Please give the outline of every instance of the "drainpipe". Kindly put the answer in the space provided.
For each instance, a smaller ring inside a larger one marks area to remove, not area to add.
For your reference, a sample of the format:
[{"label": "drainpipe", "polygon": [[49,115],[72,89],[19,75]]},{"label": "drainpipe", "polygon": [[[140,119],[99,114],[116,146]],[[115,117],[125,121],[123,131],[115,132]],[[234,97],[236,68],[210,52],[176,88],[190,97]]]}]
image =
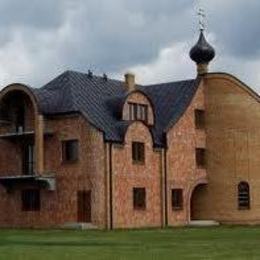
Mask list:
[{"label": "drainpipe", "polygon": [[167,165],[167,146],[164,150],[163,148],[164,154],[164,170],[165,176],[164,180],[165,196],[165,225],[167,228],[168,224],[168,186]]},{"label": "drainpipe", "polygon": [[109,208],[110,214],[109,225],[111,231],[113,228],[113,187],[112,164],[112,143],[109,143]]}]

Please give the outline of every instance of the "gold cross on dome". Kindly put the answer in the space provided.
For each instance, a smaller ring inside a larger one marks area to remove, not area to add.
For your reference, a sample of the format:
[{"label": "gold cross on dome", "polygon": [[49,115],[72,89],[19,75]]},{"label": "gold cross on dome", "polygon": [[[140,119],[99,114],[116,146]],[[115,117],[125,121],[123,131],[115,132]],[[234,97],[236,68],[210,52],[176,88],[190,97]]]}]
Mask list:
[{"label": "gold cross on dome", "polygon": [[206,17],[205,10],[201,8],[199,8],[199,10],[197,14],[199,18],[199,27],[201,31],[204,31],[206,27]]}]

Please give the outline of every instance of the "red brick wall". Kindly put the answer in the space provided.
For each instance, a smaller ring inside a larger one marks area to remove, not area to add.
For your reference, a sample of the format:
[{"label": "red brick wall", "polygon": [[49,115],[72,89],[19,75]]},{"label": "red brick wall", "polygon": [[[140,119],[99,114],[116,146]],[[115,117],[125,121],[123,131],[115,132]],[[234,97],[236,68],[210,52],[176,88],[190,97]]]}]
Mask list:
[{"label": "red brick wall", "polygon": [[[162,221],[161,216],[162,205],[161,200],[161,189],[160,184],[161,180],[160,159],[160,153],[155,151],[154,152],[152,137],[147,127],[142,122],[135,122],[129,126],[128,130],[125,137],[125,142],[123,146],[119,147],[113,145],[112,155],[113,165],[113,211],[114,227],[117,228],[144,227],[161,226]],[[133,187],[146,187],[146,210],[135,210],[133,207]],[[145,164],[134,164],[132,161],[132,141],[145,142]]]},{"label": "red brick wall", "polygon": [[[190,199],[191,193],[194,188],[199,182],[207,176],[205,170],[197,169],[195,158],[195,148],[198,147],[205,148],[205,134],[204,130],[197,130],[195,126],[194,109],[204,109],[204,88],[202,83],[198,89],[191,103],[185,113],[177,123],[167,134],[168,145],[167,156],[167,161],[168,197],[168,221],[169,225],[182,225],[188,223],[190,216]],[[171,197],[171,190],[177,188],[183,189],[184,200],[184,205],[183,210],[176,211],[172,210]]]},{"label": "red brick wall", "polygon": [[[54,132],[54,136],[45,138],[44,146],[45,152],[45,174],[53,174],[56,178],[57,187],[55,191],[50,191],[41,189],[41,210],[38,212],[23,212],[21,209],[21,188],[26,188],[26,186],[15,188],[12,193],[6,193],[4,188],[0,185],[0,194],[1,198],[0,203],[0,226],[25,227],[50,227],[72,222],[77,222],[77,190],[92,190],[92,223],[101,227],[105,227],[105,209],[104,186],[105,181],[104,176],[105,167],[104,164],[104,151],[103,134],[96,130],[81,117],[69,117],[67,118],[61,118],[54,120],[48,120],[45,125]],[[69,139],[79,139],[79,162],[68,164],[61,163],[61,141]],[[18,167],[15,159],[15,148],[9,153],[0,153],[0,162],[1,176],[10,169]],[[10,148],[12,144],[8,142],[0,143],[2,151]],[[15,170],[9,172],[14,174]]]}]

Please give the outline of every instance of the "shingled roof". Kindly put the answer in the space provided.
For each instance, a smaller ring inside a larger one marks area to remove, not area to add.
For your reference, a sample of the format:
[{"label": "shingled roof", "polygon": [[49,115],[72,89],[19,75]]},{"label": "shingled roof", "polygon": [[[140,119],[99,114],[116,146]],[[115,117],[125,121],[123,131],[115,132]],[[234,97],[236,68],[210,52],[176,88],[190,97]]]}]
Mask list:
[{"label": "shingled roof", "polygon": [[[110,79],[104,79],[103,77],[91,76],[87,74],[73,71],[67,71],[62,74],[41,88],[33,90],[39,102],[39,107],[43,114],[48,115],[52,115],[77,112],[82,114],[89,122],[104,133],[105,141],[119,142],[123,142],[125,133],[129,123],[120,119],[121,106],[127,95],[127,92],[124,86],[124,82]],[[155,124],[151,129],[154,141],[154,146],[160,147],[166,145],[165,134],[168,128],[175,124],[185,111],[190,103],[199,85],[199,79],[144,86],[137,86],[137,88],[146,94],[150,98],[153,103],[155,111]]]}]

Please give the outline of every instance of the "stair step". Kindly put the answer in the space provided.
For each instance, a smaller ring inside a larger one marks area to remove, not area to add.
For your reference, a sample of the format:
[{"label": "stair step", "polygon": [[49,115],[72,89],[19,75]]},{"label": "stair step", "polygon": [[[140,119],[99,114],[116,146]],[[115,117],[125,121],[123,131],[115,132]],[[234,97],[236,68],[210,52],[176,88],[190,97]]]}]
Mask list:
[{"label": "stair step", "polygon": [[219,222],[212,220],[194,220],[190,221],[188,226],[197,227],[204,227],[215,226],[219,226],[220,224]]},{"label": "stair step", "polygon": [[61,226],[62,229],[71,229],[86,230],[92,230],[97,229],[99,228],[91,223],[67,223]]}]

